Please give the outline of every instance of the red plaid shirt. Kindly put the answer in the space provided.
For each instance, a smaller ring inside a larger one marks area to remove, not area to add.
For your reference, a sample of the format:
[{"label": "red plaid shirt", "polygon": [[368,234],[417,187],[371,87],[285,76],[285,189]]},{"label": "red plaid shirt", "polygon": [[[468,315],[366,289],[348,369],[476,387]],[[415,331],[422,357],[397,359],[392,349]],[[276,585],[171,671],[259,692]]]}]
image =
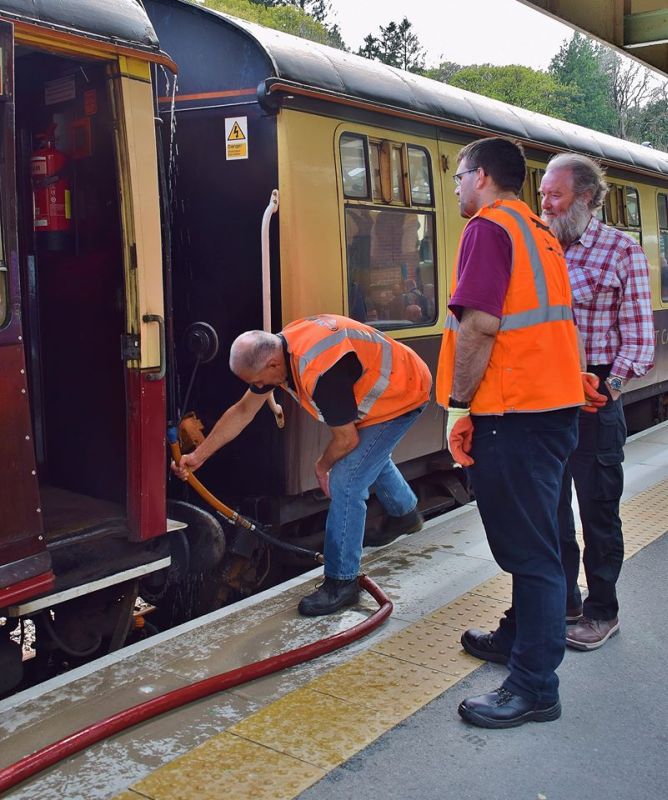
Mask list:
[{"label": "red plaid shirt", "polygon": [[655,338],[647,258],[639,244],[629,235],[600,222],[595,216],[591,221],[580,238],[565,248],[573,296],[573,308],[575,319],[584,342],[586,356],[588,365],[612,365],[611,374],[626,380],[644,375],[653,365]]}]

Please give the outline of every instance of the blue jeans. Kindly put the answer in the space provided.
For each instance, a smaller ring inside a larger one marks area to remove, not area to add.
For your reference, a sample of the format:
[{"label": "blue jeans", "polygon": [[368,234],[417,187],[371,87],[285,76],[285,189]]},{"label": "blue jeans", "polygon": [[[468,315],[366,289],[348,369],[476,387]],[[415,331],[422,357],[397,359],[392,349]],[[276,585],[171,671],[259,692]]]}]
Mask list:
[{"label": "blue jeans", "polygon": [[565,623],[566,585],[560,557],[557,513],[565,464],[577,441],[577,408],[562,411],[475,417],[472,455],[475,460],[470,472],[478,506],[494,558],[502,569],[512,574],[512,606],[494,633],[494,641],[499,650],[509,655],[509,675],[502,687],[529,700],[553,703],[558,699],[558,680],[556,669],[563,659],[565,647]]},{"label": "blue jeans", "polygon": [[390,458],[392,451],[421,413],[424,406],[392,420],[358,429],[359,442],[355,449],[334,464],[330,472],[329,481],[331,500],[326,523],[324,554],[325,560],[325,576],[341,580],[350,580],[358,576],[359,571],[366,516],[366,502],[372,489],[388,513],[393,516],[399,516],[409,513],[417,506],[417,497]]}]

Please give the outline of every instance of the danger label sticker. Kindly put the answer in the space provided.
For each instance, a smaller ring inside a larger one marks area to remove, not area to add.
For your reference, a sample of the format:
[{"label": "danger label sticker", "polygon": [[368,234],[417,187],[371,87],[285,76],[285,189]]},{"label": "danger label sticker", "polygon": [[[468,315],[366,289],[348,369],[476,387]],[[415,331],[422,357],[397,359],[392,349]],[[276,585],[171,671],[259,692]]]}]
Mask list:
[{"label": "danger label sticker", "polygon": [[247,117],[243,117],[225,118],[225,125],[226,155],[226,160],[248,159],[248,128]]}]

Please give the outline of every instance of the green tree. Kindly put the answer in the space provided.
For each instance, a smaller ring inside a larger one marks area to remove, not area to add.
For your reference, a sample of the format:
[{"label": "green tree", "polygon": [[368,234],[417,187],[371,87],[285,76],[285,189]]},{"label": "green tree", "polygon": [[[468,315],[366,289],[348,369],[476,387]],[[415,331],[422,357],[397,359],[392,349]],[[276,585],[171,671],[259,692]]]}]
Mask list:
[{"label": "green tree", "polygon": [[639,143],[647,143],[655,149],[668,152],[668,82],[654,90],[651,101],[640,107],[634,109],[628,114],[627,132],[630,139]]},{"label": "green tree", "polygon": [[421,45],[418,36],[412,31],[412,24],[405,16],[399,23],[392,21],[384,27],[380,25],[378,37],[370,33],[365,37],[363,46],[358,50],[357,54],[370,59],[380,61],[388,65],[409,71],[422,72],[424,68],[424,50]]},{"label": "green tree", "polygon": [[574,91],[571,106],[566,116],[568,120],[597,130],[613,134],[617,132],[618,125],[616,112],[611,99],[612,93],[611,79],[606,70],[603,58],[603,48],[584,36],[576,32],[570,40],[565,40],[559,51],[552,60],[549,67],[549,74],[560,84],[571,87]]},{"label": "green tree", "polygon": [[456,63],[451,61],[443,61],[438,66],[425,68],[422,73],[425,77],[445,83],[449,83],[454,75],[462,69],[462,65]]},{"label": "green tree", "polygon": [[576,94],[572,88],[561,85],[550,75],[545,72],[518,65],[498,66],[484,64],[464,67],[452,75],[449,84],[533,111],[557,117],[568,116],[568,110]]},{"label": "green tree", "polygon": [[602,66],[609,80],[610,86],[610,101],[615,111],[617,124],[616,135],[625,139],[629,138],[628,124],[630,116],[638,111],[652,99],[656,86],[651,72],[640,63],[621,56],[610,48],[602,48],[599,54]]},{"label": "green tree", "polygon": [[288,7],[294,7],[307,14],[321,24],[326,25],[327,19],[331,12],[331,4],[326,0],[248,0],[253,4],[263,6],[267,8]]},{"label": "green tree", "polygon": [[309,12],[312,8],[316,14],[326,13],[330,5],[322,0],[297,0],[290,2],[282,0],[190,0],[196,3],[240,18],[320,43],[347,50],[337,25],[328,26],[319,21]]}]

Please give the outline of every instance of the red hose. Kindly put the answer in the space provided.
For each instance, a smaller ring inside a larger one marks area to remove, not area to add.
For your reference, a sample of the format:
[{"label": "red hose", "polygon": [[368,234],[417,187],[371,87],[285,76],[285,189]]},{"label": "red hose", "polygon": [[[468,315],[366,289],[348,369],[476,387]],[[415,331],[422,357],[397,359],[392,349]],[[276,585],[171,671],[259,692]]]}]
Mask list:
[{"label": "red hose", "polygon": [[97,722],[37,751],[0,771],[0,793],[10,788],[52,765],[111,735],[170,710],[221,691],[226,690],[331,652],[363,636],[381,624],[391,613],[393,606],[388,596],[366,574],[359,577],[360,587],[368,591],[380,606],[372,616],[348,630],[333,635],[324,639],[197,682],[144,702]]}]

